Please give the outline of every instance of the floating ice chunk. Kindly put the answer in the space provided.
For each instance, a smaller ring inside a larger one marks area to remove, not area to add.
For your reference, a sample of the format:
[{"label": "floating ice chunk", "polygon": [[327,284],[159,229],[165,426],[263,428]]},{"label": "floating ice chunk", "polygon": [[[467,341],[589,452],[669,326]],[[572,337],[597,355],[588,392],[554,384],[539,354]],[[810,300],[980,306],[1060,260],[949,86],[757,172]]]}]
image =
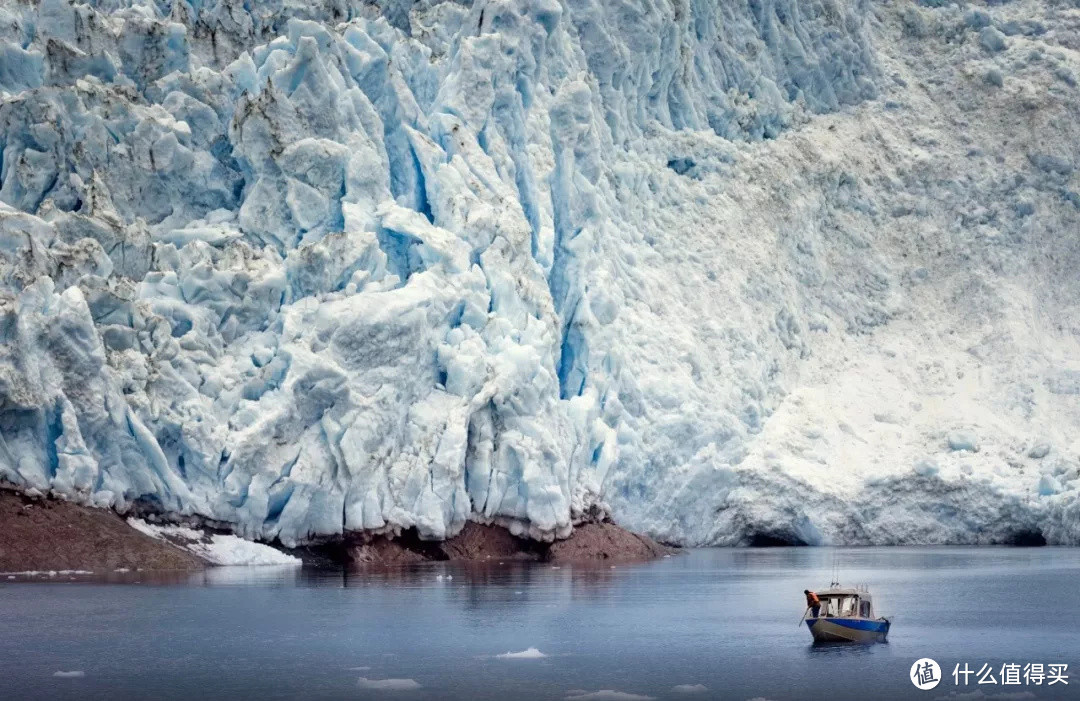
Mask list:
[{"label": "floating ice chunk", "polygon": [[684,694],[701,693],[706,692],[708,689],[704,684],[681,684],[673,687],[672,691],[676,693]]},{"label": "floating ice chunk", "polygon": [[422,688],[419,683],[412,679],[393,678],[381,679],[370,679],[363,677],[358,679],[358,686],[364,689],[388,691],[406,691],[417,690]]},{"label": "floating ice chunk", "polygon": [[57,671],[53,673],[52,677],[63,678],[79,678],[85,676],[85,672],[81,670],[73,670],[71,671]]},{"label": "floating ice chunk", "polygon": [[569,701],[650,701],[655,697],[607,689],[590,692],[571,693],[564,698]]},{"label": "floating ice chunk", "polygon": [[497,658],[506,659],[538,659],[547,657],[547,655],[543,653],[535,647],[530,647],[525,650],[518,652],[508,652],[496,655]]}]

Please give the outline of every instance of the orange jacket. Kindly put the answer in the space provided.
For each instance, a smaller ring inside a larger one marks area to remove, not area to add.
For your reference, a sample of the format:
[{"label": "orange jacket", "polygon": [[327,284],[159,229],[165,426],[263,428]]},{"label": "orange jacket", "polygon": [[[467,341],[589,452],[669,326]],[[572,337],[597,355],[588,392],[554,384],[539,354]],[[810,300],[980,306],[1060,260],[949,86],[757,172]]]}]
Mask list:
[{"label": "orange jacket", "polygon": [[807,603],[808,607],[820,605],[820,600],[817,594],[813,592],[811,592],[806,595]]}]

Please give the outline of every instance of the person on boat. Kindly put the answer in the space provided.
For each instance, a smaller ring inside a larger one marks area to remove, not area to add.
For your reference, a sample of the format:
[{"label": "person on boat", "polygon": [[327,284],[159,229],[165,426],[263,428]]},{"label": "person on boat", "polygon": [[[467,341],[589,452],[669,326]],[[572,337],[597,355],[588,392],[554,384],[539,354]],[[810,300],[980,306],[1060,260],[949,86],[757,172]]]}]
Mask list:
[{"label": "person on boat", "polygon": [[807,604],[811,611],[812,617],[817,618],[820,610],[821,604],[820,599],[817,594],[809,590],[804,590],[804,594],[806,595]]}]

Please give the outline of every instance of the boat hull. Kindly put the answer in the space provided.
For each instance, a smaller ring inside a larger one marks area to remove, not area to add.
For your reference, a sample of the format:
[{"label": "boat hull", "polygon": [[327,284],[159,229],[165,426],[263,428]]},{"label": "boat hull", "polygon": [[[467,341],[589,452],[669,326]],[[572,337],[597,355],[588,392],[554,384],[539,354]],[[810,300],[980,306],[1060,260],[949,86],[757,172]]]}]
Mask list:
[{"label": "boat hull", "polygon": [[807,626],[816,642],[886,642],[890,625],[889,621],[882,619],[873,620],[869,619],[851,618],[820,617],[806,620]]}]

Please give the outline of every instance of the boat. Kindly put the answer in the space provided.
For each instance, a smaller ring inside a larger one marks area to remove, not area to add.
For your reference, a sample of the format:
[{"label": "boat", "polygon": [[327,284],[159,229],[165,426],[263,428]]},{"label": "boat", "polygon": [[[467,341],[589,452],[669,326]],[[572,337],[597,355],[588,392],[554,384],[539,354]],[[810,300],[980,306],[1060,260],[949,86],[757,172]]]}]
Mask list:
[{"label": "boat", "polygon": [[852,588],[843,587],[834,581],[827,590],[815,592],[821,601],[821,606],[817,617],[812,616],[809,607],[804,615],[804,619],[812,635],[815,642],[886,642],[890,626],[889,618],[875,617],[872,596],[865,584]]}]

